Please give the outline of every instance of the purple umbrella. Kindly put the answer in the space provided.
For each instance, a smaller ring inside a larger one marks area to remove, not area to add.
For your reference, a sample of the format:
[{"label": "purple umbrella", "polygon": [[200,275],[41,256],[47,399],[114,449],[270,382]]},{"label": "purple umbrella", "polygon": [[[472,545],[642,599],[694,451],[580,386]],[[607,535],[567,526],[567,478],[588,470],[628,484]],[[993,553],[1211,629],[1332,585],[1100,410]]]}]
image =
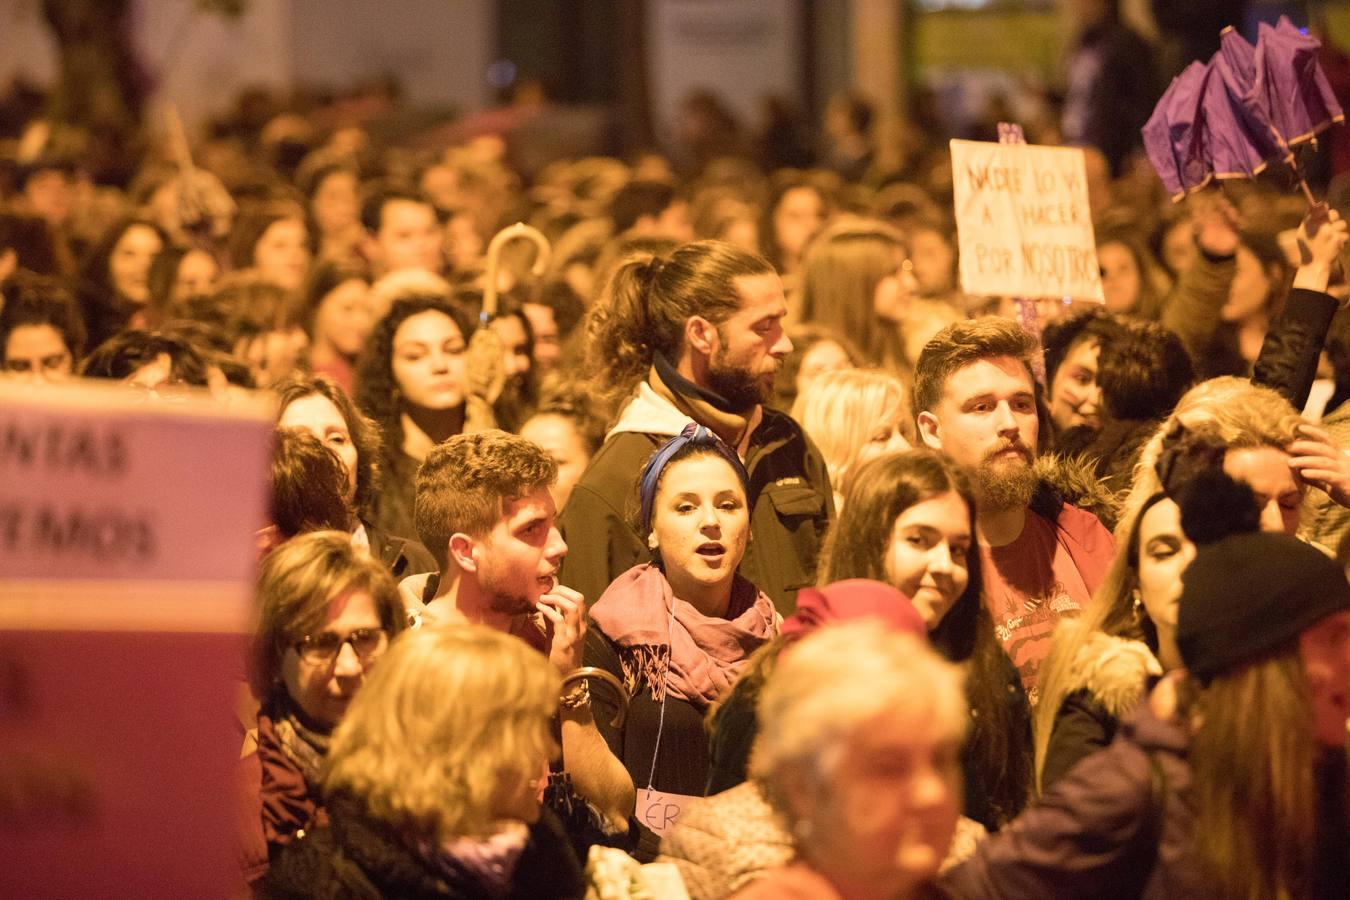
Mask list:
[{"label": "purple umbrella", "polygon": [[1236,71],[1217,52],[1207,65],[1195,61],[1172,82],[1143,130],[1146,152],[1174,199],[1205,186],[1213,178],[1247,178],[1260,172],[1279,149],[1268,128],[1261,123],[1233,91],[1241,88],[1241,70]]},{"label": "purple umbrella", "polygon": [[[1250,177],[1259,173],[1274,156],[1287,156],[1287,149],[1277,140],[1266,106],[1258,100],[1256,49],[1230,26],[1222,31],[1220,49],[1210,61],[1210,68],[1215,74],[1210,83],[1210,91],[1205,98],[1216,142],[1227,148],[1242,144],[1220,156],[1218,149],[1211,152],[1211,159],[1217,177]],[[1234,121],[1226,121],[1230,115]]]},{"label": "purple umbrella", "polygon": [[1254,48],[1230,27],[1221,36],[1221,49],[1210,59],[1201,108],[1207,138],[1205,163],[1216,179],[1250,178],[1262,171],[1270,158],[1281,154],[1281,147],[1274,139],[1263,109],[1248,99],[1255,94],[1255,71]]},{"label": "purple umbrella", "polygon": [[1192,63],[1169,87],[1142,132],[1147,154],[1175,201],[1215,179],[1250,177],[1260,172],[1272,158],[1282,158],[1293,167],[1309,203],[1316,204],[1297,167],[1291,148],[1312,138],[1330,124],[1345,118],[1315,57],[1320,42],[1300,32],[1283,16],[1275,28],[1262,24],[1255,48],[1230,27],[1221,34],[1221,48],[1206,64]]}]

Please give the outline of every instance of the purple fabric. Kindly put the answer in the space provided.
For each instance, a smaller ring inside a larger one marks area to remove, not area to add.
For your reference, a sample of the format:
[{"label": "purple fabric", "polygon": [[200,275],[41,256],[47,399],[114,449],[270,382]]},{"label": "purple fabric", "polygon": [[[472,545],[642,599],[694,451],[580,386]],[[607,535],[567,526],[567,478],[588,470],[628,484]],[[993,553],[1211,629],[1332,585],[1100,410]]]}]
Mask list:
[{"label": "purple fabric", "polygon": [[1268,130],[1253,130],[1251,126],[1251,114],[1245,109],[1240,98],[1231,94],[1224,80],[1220,55],[1216,54],[1210,65],[1206,80],[1202,109],[1206,173],[1218,179],[1252,177],[1264,168],[1269,157],[1278,154],[1280,148],[1273,141]]},{"label": "purple fabric", "polygon": [[1344,116],[1316,59],[1319,41],[1302,33],[1283,16],[1277,26],[1261,25],[1255,48],[1231,28],[1222,33],[1220,50],[1205,65],[1194,61],[1170,84],[1143,130],[1144,145],[1150,160],[1174,199],[1205,185],[1212,178],[1238,178],[1254,176],[1273,158],[1284,157],[1292,162],[1291,148]]},{"label": "purple fabric", "polygon": [[1266,105],[1261,102],[1258,92],[1255,48],[1234,29],[1230,28],[1222,32],[1220,49],[1209,62],[1210,74],[1205,95],[1207,129],[1210,136],[1208,159],[1210,171],[1218,178],[1251,177],[1260,172],[1269,160],[1286,152],[1275,136]]},{"label": "purple fabric", "polygon": [[1282,16],[1276,26],[1260,24],[1255,52],[1256,75],[1254,88],[1258,99],[1265,108],[1278,139],[1287,147],[1306,141],[1333,122],[1343,120],[1343,113],[1317,60],[1320,41],[1303,33]]},{"label": "purple fabric", "polygon": [[1201,103],[1208,72],[1207,65],[1194,61],[1172,81],[1142,131],[1146,153],[1170,194],[1175,198],[1204,184],[1208,178],[1203,151],[1203,120],[1200,116]]}]

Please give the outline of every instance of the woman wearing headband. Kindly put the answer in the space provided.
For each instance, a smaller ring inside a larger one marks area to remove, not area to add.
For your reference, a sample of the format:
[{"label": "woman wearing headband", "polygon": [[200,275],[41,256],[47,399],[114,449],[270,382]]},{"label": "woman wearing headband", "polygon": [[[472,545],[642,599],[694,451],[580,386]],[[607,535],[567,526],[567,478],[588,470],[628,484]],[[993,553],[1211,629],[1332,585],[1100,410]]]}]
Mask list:
[{"label": "woman wearing headband", "polygon": [[[703,795],[709,769],[709,749],[702,718],[709,705],[730,689],[752,651],[777,634],[779,621],[770,598],[736,573],[751,535],[746,473],[738,458],[706,428],[692,424],[660,448],[645,467],[639,482],[640,513],[637,524],[654,556],[654,562],[633,567],[615,580],[590,610],[594,626],[587,635],[586,663],[606,669],[623,680],[632,698],[622,728],[611,724],[617,711],[596,708],[596,718],[614,754],[625,763],[639,792],[638,821],[658,834],[672,823],[683,798]],[[596,706],[604,707],[604,698],[596,696]]]}]

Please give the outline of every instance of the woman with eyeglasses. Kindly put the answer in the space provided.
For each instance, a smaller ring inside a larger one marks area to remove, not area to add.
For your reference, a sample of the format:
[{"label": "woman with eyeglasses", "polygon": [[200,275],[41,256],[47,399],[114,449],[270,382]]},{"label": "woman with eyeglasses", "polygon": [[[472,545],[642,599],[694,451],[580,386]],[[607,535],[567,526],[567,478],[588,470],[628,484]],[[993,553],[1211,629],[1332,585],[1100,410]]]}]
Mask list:
[{"label": "woman with eyeglasses", "polygon": [[300,535],[280,547],[263,560],[257,586],[258,622],[249,659],[250,688],[260,704],[256,726],[248,736],[256,750],[244,757],[248,820],[244,827],[244,875],[251,883],[266,872],[269,858],[304,831],[326,821],[319,797],[319,773],[334,729],[392,637],[406,626],[395,582],[380,563],[353,546],[349,533],[320,531]]}]

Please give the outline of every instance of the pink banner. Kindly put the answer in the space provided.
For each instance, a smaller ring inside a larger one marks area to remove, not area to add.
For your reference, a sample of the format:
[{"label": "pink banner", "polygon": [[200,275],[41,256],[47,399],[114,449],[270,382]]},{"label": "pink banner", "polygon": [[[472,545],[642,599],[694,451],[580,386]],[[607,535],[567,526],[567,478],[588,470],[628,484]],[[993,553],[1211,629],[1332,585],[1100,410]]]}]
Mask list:
[{"label": "pink banner", "polygon": [[0,860],[0,897],[236,897],[243,893],[235,839],[240,811],[235,776],[243,732],[236,720],[255,562],[252,536],[262,522],[271,420],[265,405],[227,411],[205,398],[182,404],[136,405],[114,386],[22,391],[0,381]]}]

